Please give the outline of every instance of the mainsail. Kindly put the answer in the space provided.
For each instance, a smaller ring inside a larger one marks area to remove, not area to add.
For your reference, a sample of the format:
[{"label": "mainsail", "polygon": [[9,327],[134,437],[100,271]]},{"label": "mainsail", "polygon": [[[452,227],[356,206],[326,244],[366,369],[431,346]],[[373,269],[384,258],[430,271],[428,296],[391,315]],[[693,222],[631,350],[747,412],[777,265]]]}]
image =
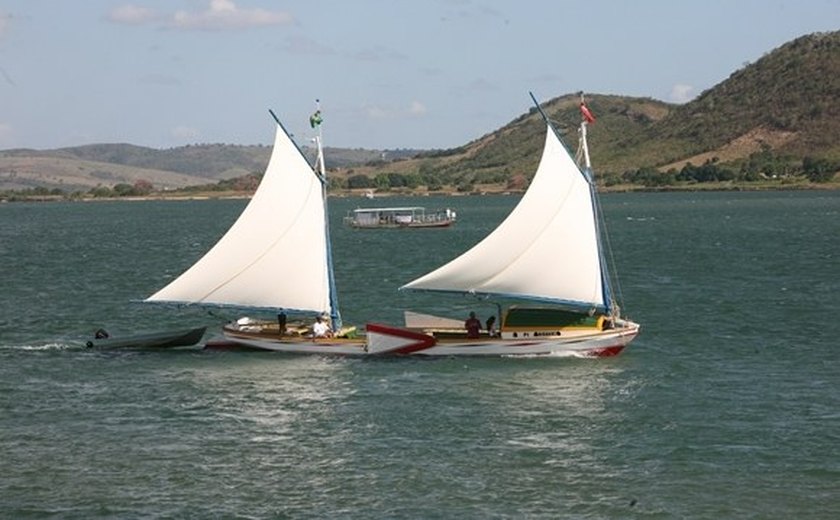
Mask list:
[{"label": "mainsail", "polygon": [[260,185],[240,217],[210,251],[183,274],[145,301],[268,309],[337,314],[331,302],[329,273],[330,262],[322,179],[312,168],[278,120],[276,134],[271,157]]},{"label": "mainsail", "polygon": [[511,297],[555,303],[572,309],[605,311],[610,307],[602,265],[594,200],[594,189],[588,176],[579,169],[550,124],[546,121],[547,128],[545,145],[539,166],[528,190],[512,212],[491,234],[465,253],[439,268],[403,286],[407,289],[450,292]]}]

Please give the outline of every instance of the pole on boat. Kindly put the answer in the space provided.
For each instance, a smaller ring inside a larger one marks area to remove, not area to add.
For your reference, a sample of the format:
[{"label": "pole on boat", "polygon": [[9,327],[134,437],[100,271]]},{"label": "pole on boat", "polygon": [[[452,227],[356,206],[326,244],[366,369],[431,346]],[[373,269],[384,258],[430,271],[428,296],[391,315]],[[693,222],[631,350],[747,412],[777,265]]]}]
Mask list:
[{"label": "pole on boat", "polygon": [[317,131],[317,135],[315,137],[317,153],[316,164],[316,169],[322,178],[326,179],[326,173],[324,157],[322,145],[323,140],[321,111],[320,100],[316,98],[316,110],[311,119],[311,123]]},{"label": "pole on boat", "polygon": [[586,107],[583,92],[580,93],[580,103],[582,114],[582,119],[580,128],[581,138],[581,145],[584,156],[584,163],[587,170],[591,170],[591,165],[587,140],[587,126],[589,121],[592,116],[591,115]]},{"label": "pole on boat", "polygon": [[316,111],[310,119],[310,123],[313,128],[317,130],[315,138],[317,152],[316,165],[316,172],[321,178],[322,193],[324,212],[325,235],[326,241],[328,285],[329,284],[330,323],[332,331],[336,332],[342,328],[342,321],[339,309],[333,262],[330,232],[327,190],[328,186],[322,142],[322,122],[320,100],[316,98]]},{"label": "pole on boat", "polygon": [[[566,147],[566,144],[544,110],[543,109],[532,92],[528,92],[537,109],[550,130],[551,130],[563,146]],[[588,183],[594,186],[594,182],[590,174],[591,169],[588,165],[584,170],[578,169],[582,175],[586,178]],[[587,150],[586,155],[588,164],[588,152]],[[577,156],[574,154],[569,154],[573,157]]]},{"label": "pole on boat", "polygon": [[277,124],[282,126],[279,119],[273,111],[274,110],[270,109],[268,111]]},{"label": "pole on boat", "polygon": [[[602,214],[598,200],[594,178],[592,172],[586,137],[587,124],[595,121],[594,117],[585,105],[583,92],[580,92],[581,99],[580,108],[582,120],[580,127],[580,138],[579,151],[582,150],[584,155],[585,168],[579,171],[586,179],[590,187],[590,196],[592,200],[596,230],[599,261],[601,265],[601,273],[603,297],[607,313],[613,315],[617,307],[613,294],[610,277],[608,275],[607,263],[605,257],[601,226]],[[545,122],[561,143],[563,142],[558,133],[532,92],[528,92]]]}]

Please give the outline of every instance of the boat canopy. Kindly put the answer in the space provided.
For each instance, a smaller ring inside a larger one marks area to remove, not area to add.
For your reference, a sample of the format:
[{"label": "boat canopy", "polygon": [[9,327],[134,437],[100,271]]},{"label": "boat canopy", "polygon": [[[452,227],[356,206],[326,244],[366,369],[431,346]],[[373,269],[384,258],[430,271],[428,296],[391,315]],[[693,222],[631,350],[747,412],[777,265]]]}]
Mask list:
[{"label": "boat canopy", "polygon": [[395,213],[404,212],[425,211],[425,207],[394,207],[390,208],[361,208],[353,210],[353,213]]}]

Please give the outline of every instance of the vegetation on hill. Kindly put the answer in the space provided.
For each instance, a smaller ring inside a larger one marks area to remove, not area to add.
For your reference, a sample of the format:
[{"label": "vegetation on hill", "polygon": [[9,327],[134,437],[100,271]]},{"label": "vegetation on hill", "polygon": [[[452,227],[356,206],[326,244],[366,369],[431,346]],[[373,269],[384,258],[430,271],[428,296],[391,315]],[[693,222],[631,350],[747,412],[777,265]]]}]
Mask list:
[{"label": "vegetation on hill", "polygon": [[[589,142],[600,184],[607,186],[642,185],[648,187],[695,185],[699,183],[738,183],[787,186],[830,182],[840,169],[840,31],[804,36],[786,44],[732,74],[729,78],[685,105],[674,105],[650,99],[588,94],[587,103],[598,119],[590,128]],[[360,173],[377,180],[396,173],[423,185],[430,179],[463,190],[504,180],[513,185],[520,176],[533,174],[543,141],[544,126],[533,109],[506,126],[460,148],[418,156],[401,164],[391,164],[371,170],[355,169],[346,174],[358,184]],[[579,119],[577,94],[548,100],[543,106],[571,149],[577,142],[576,129]]]},{"label": "vegetation on hill", "polygon": [[736,71],[726,80],[702,94],[689,104],[679,106],[650,133],[650,139],[659,141],[673,139],[691,144],[682,154],[698,153],[719,148],[734,140],[751,132],[761,130],[768,136],[775,134],[790,136],[773,146],[779,153],[793,153],[802,156],[817,150],[829,159],[840,159],[840,142],[837,138],[840,125],[840,32],[809,35],[799,38],[764,56],[754,64]]},{"label": "vegetation on hill", "polygon": [[[759,186],[797,186],[812,183],[835,183],[840,169],[840,31],[803,36],[777,48],[682,106],[650,99],[607,95],[587,95],[587,104],[598,119],[589,129],[589,143],[599,184],[608,187],[683,187],[703,184]],[[269,158],[269,146],[197,145],[159,151],[126,144],[98,144],[49,151],[9,150],[0,152],[0,187],[12,186],[19,192],[73,192],[80,196],[134,196],[151,186],[186,193],[252,189]],[[367,189],[409,191],[456,191],[515,190],[524,188],[535,170],[544,141],[545,124],[534,108],[506,125],[456,149],[427,151],[405,150],[380,151],[327,148],[333,191]],[[579,95],[571,94],[548,100],[541,105],[571,150],[577,145]]]}]

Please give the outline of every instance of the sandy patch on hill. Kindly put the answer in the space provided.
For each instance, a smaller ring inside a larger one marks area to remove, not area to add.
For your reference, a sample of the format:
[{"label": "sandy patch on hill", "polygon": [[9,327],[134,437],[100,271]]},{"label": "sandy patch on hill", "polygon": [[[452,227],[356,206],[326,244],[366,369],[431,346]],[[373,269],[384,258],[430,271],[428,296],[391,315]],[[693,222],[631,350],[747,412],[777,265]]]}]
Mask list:
[{"label": "sandy patch on hill", "polygon": [[688,163],[698,166],[716,158],[723,163],[746,157],[753,153],[761,150],[762,144],[768,145],[774,149],[782,146],[796,137],[796,132],[790,132],[766,129],[762,127],[758,127],[742,135],[717,149],[674,162],[660,167],[661,172],[673,169],[679,170]]}]

